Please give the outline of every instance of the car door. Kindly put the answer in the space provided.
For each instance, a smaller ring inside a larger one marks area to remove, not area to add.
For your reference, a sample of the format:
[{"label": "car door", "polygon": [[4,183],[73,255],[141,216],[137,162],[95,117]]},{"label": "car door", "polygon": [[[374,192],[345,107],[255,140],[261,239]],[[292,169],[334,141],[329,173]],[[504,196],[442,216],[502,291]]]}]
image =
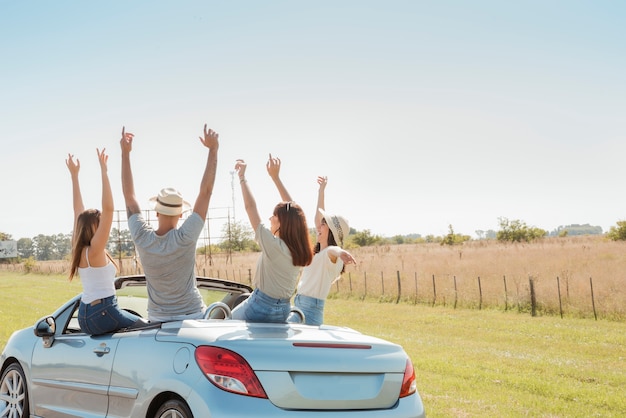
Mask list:
[{"label": "car door", "polygon": [[91,336],[77,331],[69,332],[62,326],[63,331],[47,342],[44,338],[34,348],[32,360],[30,393],[35,404],[33,414],[49,418],[64,417],[103,417],[107,415],[108,401],[108,391],[113,361],[119,340],[117,334],[108,334],[100,336]]}]

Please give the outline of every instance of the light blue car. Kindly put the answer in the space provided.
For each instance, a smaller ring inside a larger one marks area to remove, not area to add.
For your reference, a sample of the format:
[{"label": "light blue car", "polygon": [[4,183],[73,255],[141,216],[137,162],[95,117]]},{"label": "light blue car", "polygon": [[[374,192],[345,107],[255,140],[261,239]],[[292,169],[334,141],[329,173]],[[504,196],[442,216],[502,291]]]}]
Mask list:
[{"label": "light blue car", "polygon": [[[301,417],[312,418],[425,417],[424,407],[416,388],[415,375],[411,361],[401,346],[340,326],[254,323],[230,319],[230,310],[253,290],[244,284],[198,276],[198,286],[208,306],[205,319],[165,322],[98,336],[90,336],[80,330],[76,316],[80,294],[68,301],[52,314],[37,321],[33,326],[13,333],[1,355],[0,417],[20,418],[25,417],[113,417],[170,418]],[[147,300],[144,276],[119,277],[116,282],[118,303],[121,307],[146,317]]]}]

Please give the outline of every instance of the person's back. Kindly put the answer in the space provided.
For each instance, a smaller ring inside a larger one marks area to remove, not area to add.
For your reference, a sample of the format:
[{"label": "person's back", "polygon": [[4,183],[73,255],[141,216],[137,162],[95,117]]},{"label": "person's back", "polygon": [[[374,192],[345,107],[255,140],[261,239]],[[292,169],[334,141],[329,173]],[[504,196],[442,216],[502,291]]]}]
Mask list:
[{"label": "person's back", "polygon": [[122,182],[128,217],[129,228],[145,273],[149,297],[148,314],[151,321],[162,321],[201,318],[206,307],[196,286],[195,271],[195,251],[197,241],[203,228],[215,179],[217,161],[218,135],[204,125],[204,136],[199,138],[204,146],[210,149],[198,196],[192,212],[178,229],[177,224],[183,213],[190,206],[174,188],[163,188],[158,195],[151,199],[154,209],[157,213],[158,226],[156,230],[144,219],[135,195],[133,178],[130,163],[130,153],[132,149],[133,134],[122,132],[121,146],[122,150]]},{"label": "person's back", "polygon": [[290,201],[281,202],[276,205],[270,220],[269,228],[262,223],[254,198],[245,178],[246,164],[244,160],[237,160],[235,168],[239,176],[245,208],[252,228],[255,232],[255,238],[261,249],[261,254],[258,261],[254,279],[255,288],[251,296],[236,307],[232,312],[232,318],[255,322],[270,322],[283,323],[287,320],[290,310],[290,299],[294,293],[300,268],[309,264],[313,256],[308,237],[308,229],[302,208],[294,202]]},{"label": "person's back", "polygon": [[201,316],[205,305],[196,286],[195,271],[195,257],[196,243],[205,221],[193,212],[185,221],[181,227],[171,229],[160,237],[139,212],[129,217],[129,228],[145,273],[149,300],[148,307],[150,321],[163,321]]},{"label": "person's back", "polygon": [[69,277],[70,282],[77,273],[80,277],[83,290],[77,316],[80,328],[83,332],[94,335],[109,333],[119,329],[141,324],[144,321],[137,316],[121,309],[118,305],[114,283],[117,269],[106,249],[113,218],[114,205],[112,193],[107,171],[108,156],[105,151],[97,149],[100,166],[102,185],[102,211],[95,209],[85,209],[79,181],[80,162],[74,159],[73,155],[69,154],[66,163],[71,175],[74,216],[74,225],[72,237],[72,248]]}]

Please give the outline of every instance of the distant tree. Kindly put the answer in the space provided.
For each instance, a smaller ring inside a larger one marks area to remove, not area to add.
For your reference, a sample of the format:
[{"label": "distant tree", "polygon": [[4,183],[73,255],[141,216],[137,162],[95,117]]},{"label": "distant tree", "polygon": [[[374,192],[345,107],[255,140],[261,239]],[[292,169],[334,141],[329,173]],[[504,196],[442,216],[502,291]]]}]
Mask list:
[{"label": "distant tree", "polygon": [[430,234],[431,235],[427,235],[424,239],[424,242],[429,243],[440,243],[443,239],[443,237]]},{"label": "distant tree", "polygon": [[43,261],[52,260],[54,255],[54,242],[52,237],[39,234],[33,238],[35,257],[36,261]]},{"label": "distant tree", "polygon": [[113,228],[107,245],[107,250],[114,258],[119,257],[121,252],[121,256],[128,256],[135,253],[135,249],[134,244],[129,230],[118,230],[117,228]]},{"label": "distant tree", "polygon": [[256,244],[254,240],[254,233],[248,224],[242,221],[236,221],[225,224],[222,229],[222,235],[225,239],[219,244],[219,247],[224,250],[237,251],[248,251],[255,250]]},{"label": "distant tree", "polygon": [[72,238],[70,234],[58,234],[53,236],[54,248],[54,256],[53,256],[55,260],[60,260],[64,258],[71,253],[71,240]]},{"label": "distant tree", "polygon": [[462,243],[471,239],[471,237],[467,235],[457,234],[454,231],[452,225],[449,225],[449,233],[441,240],[440,245],[458,245]]},{"label": "distant tree", "polygon": [[11,241],[12,239],[11,235],[3,232],[0,232],[0,241]]},{"label": "distant tree", "polygon": [[602,227],[598,226],[593,226],[589,224],[572,224],[565,226],[560,226],[555,230],[550,233],[551,236],[557,236],[561,237],[566,236],[591,235],[601,235],[603,232]]},{"label": "distant tree", "polygon": [[394,244],[404,244],[406,241],[405,236],[399,235],[394,235],[396,236],[392,237],[392,240]]},{"label": "distant tree", "polygon": [[365,246],[369,246],[377,244],[382,241],[381,237],[377,235],[373,235],[370,230],[367,229],[362,231],[357,232],[350,236],[350,241],[354,244],[361,247]]},{"label": "distant tree", "polygon": [[616,226],[612,226],[607,234],[608,238],[614,241],[626,241],[626,220],[621,220],[623,221],[618,221]]},{"label": "distant tree", "polygon": [[18,258],[26,259],[34,257],[35,252],[34,243],[32,239],[28,238],[22,238],[17,241]]},{"label": "distant tree", "polygon": [[499,241],[510,242],[529,242],[546,236],[546,231],[539,228],[527,226],[524,221],[516,220],[510,221],[506,218],[499,218],[500,226],[501,229],[497,232],[497,238]]}]

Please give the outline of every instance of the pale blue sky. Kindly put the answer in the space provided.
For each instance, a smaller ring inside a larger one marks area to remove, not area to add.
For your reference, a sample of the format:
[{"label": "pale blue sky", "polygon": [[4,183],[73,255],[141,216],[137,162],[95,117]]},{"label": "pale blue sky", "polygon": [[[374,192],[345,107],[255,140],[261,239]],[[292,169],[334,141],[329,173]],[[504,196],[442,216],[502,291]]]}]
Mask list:
[{"label": "pale blue sky", "polygon": [[[451,223],[456,232],[474,236],[476,230],[498,229],[498,218],[518,219],[549,231],[571,223],[599,225],[605,230],[626,217],[624,152],[626,148],[626,3],[615,1],[285,1],[0,1],[1,173],[5,188],[0,199],[0,230],[16,238],[71,232],[71,184],[64,160],[70,151],[82,161],[81,179],[86,206],[100,207],[100,181],[95,147],[106,147],[117,209],[122,209],[119,139],[122,125],[137,136],[132,157],[138,196],[144,203],[162,187],[175,186],[193,203],[207,155],[198,138],[205,122],[220,133],[221,142],[217,182],[210,207],[232,207],[231,172],[237,157],[249,162],[248,177],[263,219],[269,216],[279,197],[264,169],[268,152],[282,158],[284,182],[312,220],[314,214],[318,175],[328,175],[326,210],[344,215],[354,228],[386,236],[411,233],[445,235]],[[235,216],[245,221],[239,186],[235,184]]]}]

